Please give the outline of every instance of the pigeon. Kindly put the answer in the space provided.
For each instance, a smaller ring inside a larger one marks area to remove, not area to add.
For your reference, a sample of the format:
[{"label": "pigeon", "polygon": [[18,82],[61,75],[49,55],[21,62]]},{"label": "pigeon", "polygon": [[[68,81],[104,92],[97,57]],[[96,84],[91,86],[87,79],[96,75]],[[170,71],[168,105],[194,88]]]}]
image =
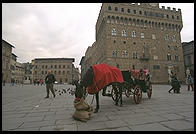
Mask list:
[{"label": "pigeon", "polygon": [[61,94],[62,93],[58,94],[61,95]]},{"label": "pigeon", "polygon": [[66,90],[69,91],[71,89],[69,88]]}]

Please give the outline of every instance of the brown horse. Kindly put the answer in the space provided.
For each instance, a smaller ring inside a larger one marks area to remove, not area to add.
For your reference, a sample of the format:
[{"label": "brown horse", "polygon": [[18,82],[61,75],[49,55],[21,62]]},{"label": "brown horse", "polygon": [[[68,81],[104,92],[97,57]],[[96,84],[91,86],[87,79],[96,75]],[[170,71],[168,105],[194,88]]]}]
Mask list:
[{"label": "brown horse", "polygon": [[[80,83],[76,82],[74,82],[74,85],[76,85],[75,96],[76,98],[80,98],[84,97],[87,91],[86,92],[87,88],[87,87],[91,86],[93,83],[93,82],[95,75],[93,69],[93,67],[91,66],[84,75],[84,76],[81,81]],[[115,105],[119,105],[118,104],[120,98],[120,106],[122,106],[122,84],[120,82],[116,81],[114,82],[112,82],[106,85],[102,88],[105,92],[106,87],[110,85],[112,85],[112,87],[114,91],[116,97],[115,101]],[[102,91],[100,90],[96,93],[96,107],[94,112],[97,113],[99,109],[99,91]],[[103,72],[98,72],[101,73]]]}]

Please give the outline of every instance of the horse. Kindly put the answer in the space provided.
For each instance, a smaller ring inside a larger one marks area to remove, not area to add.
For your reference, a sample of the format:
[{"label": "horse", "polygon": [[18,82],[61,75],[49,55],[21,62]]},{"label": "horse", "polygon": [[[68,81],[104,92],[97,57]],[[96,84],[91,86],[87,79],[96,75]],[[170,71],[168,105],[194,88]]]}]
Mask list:
[{"label": "horse", "polygon": [[[125,80],[130,82],[130,76],[128,70],[126,73],[125,71],[123,72],[118,69],[119,68],[113,67],[109,67],[111,68],[118,72],[118,73],[114,75],[119,78],[116,79],[118,80],[114,80],[110,82],[109,82],[100,89],[99,90],[98,92],[95,93],[96,97],[96,107],[94,113],[97,113],[99,109],[99,91],[101,91],[101,89],[103,89],[103,93],[102,96],[104,94],[107,87],[107,86],[111,85],[114,91],[116,97],[115,101],[115,105],[118,105],[119,100],[120,102],[120,106],[122,106],[122,95],[123,81]],[[92,85],[93,85],[95,78],[96,77],[94,72],[95,72],[95,66],[104,66],[108,67],[108,65],[104,64],[96,64],[98,65],[91,66],[84,75],[80,82],[81,83],[79,83],[75,81],[74,84],[76,86],[75,95],[76,98],[81,98],[85,96],[87,88]],[[104,68],[103,70],[99,69],[102,70],[98,73],[100,74],[104,72]],[[105,75],[109,75],[108,73],[101,75],[105,77],[107,76]],[[94,66],[94,70],[93,69]],[[108,76],[110,77],[112,76]],[[116,76],[117,75],[119,76]],[[107,82],[107,79],[106,80]]]}]

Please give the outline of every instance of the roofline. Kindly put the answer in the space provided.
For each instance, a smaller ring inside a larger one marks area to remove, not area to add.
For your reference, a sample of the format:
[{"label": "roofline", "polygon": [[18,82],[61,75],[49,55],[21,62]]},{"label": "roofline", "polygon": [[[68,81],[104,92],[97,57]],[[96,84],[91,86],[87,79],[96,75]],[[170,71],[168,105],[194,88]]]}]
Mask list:
[{"label": "roofline", "polygon": [[18,57],[18,56],[13,53],[12,54],[13,56]]},{"label": "roofline", "polygon": [[8,42],[3,39],[2,40],[2,41],[14,48],[16,48]]},{"label": "roofline", "polygon": [[72,60],[72,62],[75,62],[75,59],[73,58],[35,58],[34,61],[39,60]]}]

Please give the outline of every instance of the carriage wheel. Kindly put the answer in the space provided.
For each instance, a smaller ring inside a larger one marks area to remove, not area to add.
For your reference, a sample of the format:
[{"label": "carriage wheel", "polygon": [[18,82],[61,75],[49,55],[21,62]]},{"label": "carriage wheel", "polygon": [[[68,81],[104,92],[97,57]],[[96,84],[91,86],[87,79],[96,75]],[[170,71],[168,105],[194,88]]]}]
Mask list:
[{"label": "carriage wheel", "polygon": [[138,86],[136,86],[134,90],[134,100],[136,104],[139,104],[142,98],[142,91],[140,87]]},{"label": "carriage wheel", "polygon": [[[112,98],[115,102],[116,100],[116,95],[119,93],[115,93],[115,91],[112,87],[111,95],[112,93]],[[117,99],[119,99],[119,94],[118,97]]]},{"label": "carriage wheel", "polygon": [[125,91],[125,95],[128,97],[130,97],[131,93],[130,89],[126,89]]},{"label": "carriage wheel", "polygon": [[147,93],[149,100],[151,98],[152,94],[152,85],[150,83],[149,88],[148,90],[147,88]]}]

